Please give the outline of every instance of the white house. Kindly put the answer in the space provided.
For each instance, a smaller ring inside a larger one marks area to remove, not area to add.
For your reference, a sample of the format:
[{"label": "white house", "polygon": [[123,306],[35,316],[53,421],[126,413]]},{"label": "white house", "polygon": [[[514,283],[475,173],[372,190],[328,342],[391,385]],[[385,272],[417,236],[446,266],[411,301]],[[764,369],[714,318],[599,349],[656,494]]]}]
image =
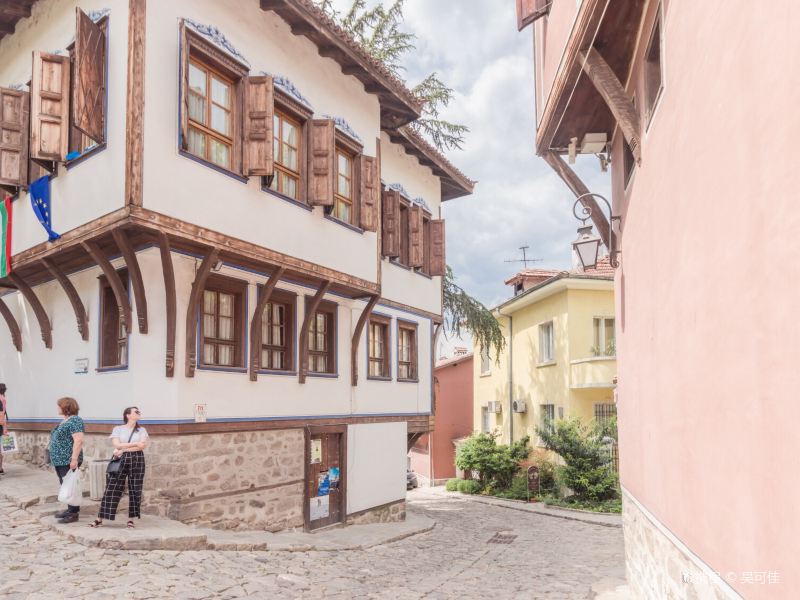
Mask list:
[{"label": "white house", "polygon": [[[11,194],[11,273],[1,280],[0,310],[11,335],[0,337],[0,379],[9,386],[10,414],[25,460],[40,464],[48,432],[57,420],[55,400],[75,396],[87,425],[87,457],[105,457],[109,454],[108,433],[127,406],[137,405],[152,436],[145,487],[145,507],[184,521],[223,527],[281,528],[404,518],[406,453],[412,440],[432,428],[432,346],[441,318],[444,235],[441,202],[471,193],[474,184],[408,127],[421,109],[411,92],[308,0],[21,0],[0,6],[0,185]],[[31,207],[29,184],[49,172],[51,228],[61,236],[52,242]]]}]

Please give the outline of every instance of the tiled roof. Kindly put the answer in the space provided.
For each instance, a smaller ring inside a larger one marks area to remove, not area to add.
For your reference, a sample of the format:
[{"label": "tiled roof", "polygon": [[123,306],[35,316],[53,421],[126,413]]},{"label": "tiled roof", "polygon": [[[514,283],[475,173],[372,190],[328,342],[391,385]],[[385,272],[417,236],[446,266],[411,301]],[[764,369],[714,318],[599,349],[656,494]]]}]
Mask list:
[{"label": "tiled roof", "polygon": [[599,257],[595,268],[586,270],[575,269],[569,272],[578,275],[585,275],[589,276],[593,275],[602,276],[609,276],[613,278],[615,269],[611,265],[609,256]]}]

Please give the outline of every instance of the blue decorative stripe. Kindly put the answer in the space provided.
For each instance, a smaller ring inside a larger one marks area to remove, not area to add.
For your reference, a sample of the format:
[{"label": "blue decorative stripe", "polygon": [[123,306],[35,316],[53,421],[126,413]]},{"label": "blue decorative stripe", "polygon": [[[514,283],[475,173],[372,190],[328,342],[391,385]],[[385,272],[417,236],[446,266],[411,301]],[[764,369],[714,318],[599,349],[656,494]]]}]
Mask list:
[{"label": "blue decorative stripe", "polygon": [[432,212],[429,206],[424,198],[420,196],[413,198],[404,187],[401,183],[391,183],[386,185],[386,187],[392,190],[400,193],[401,195],[412,203],[418,205],[430,213]]},{"label": "blue decorative stripe", "polygon": [[243,54],[236,49],[219,29],[213,26],[198,23],[190,19],[184,19],[184,22],[191,30],[207,39],[216,46],[223,50],[230,55],[241,61],[249,68],[250,64]]},{"label": "blue decorative stripe", "polygon": [[274,85],[284,92],[292,97],[297,101],[312,110],[314,109],[310,102],[299,90],[289,78],[281,75],[275,75],[265,71],[261,71],[260,75],[272,76]]},{"label": "blue decorative stripe", "polygon": [[[423,413],[370,413],[348,414],[315,415],[257,417],[208,418],[207,422],[221,423],[255,421],[253,422],[274,421],[309,420],[373,417],[419,417],[432,416],[430,412]],[[143,425],[166,424],[184,424],[195,423],[194,419],[143,419],[139,422]],[[15,418],[10,423],[60,423],[62,419],[32,418]],[[84,423],[103,424],[120,424],[118,419],[83,419]]]},{"label": "blue decorative stripe", "polygon": [[363,143],[362,139],[344,118],[323,114],[322,117],[324,118],[333,120],[335,122],[336,128],[340,130],[347,135],[361,143]]}]

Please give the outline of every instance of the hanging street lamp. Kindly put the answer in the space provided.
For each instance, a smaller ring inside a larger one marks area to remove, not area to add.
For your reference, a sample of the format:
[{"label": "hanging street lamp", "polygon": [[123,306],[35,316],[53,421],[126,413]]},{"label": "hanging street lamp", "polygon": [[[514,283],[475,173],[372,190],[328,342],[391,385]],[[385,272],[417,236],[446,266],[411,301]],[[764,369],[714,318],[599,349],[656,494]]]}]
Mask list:
[{"label": "hanging street lamp", "polygon": [[[597,198],[603,201],[608,209],[609,219],[609,260],[612,267],[616,268],[620,265],[618,257],[621,251],[616,248],[616,237],[613,230],[614,221],[621,221],[621,217],[613,215],[611,206],[607,199],[599,194],[587,193],[579,196],[573,206],[573,215],[583,223],[577,229],[578,237],[572,244],[584,270],[596,268],[601,239],[593,233],[593,226],[586,223],[592,217],[592,209],[582,204],[582,200],[587,197]],[[580,204],[580,216],[577,210]]]}]

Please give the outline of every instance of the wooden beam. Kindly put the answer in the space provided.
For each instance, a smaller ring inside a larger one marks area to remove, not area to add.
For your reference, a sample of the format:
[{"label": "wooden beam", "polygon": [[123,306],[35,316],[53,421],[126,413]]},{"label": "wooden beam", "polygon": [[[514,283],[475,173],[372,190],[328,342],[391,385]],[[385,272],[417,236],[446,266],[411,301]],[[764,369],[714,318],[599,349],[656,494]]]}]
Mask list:
[{"label": "wooden beam", "polygon": [[49,318],[40,301],[29,285],[22,278],[17,272],[10,272],[7,278],[14,283],[23,296],[31,306],[37,319],[39,325],[42,338],[47,349],[52,349],[52,327]]},{"label": "wooden beam", "polygon": [[[561,157],[561,156],[552,150],[545,153],[543,157],[575,195],[577,197],[589,193],[589,190],[577,175]],[[609,224],[603,212],[593,197],[588,197],[581,201],[582,205],[591,210],[591,218],[604,244],[609,248],[609,230],[610,232]]]},{"label": "wooden beam", "polygon": [[426,432],[417,432],[413,433],[407,433],[407,452],[410,452],[411,449],[420,437],[422,437]]},{"label": "wooden beam", "polygon": [[250,330],[250,346],[249,375],[251,381],[257,381],[258,372],[261,362],[261,334],[262,316],[276,285],[287,269],[283,265],[275,269],[262,289],[257,302],[254,314],[252,318]]},{"label": "wooden beam", "polygon": [[131,280],[134,294],[139,332],[145,335],[148,331],[147,306],[146,296],[143,279],[136,255],[124,230],[118,228],[112,230],[112,235],[125,260]]},{"label": "wooden beam", "polygon": [[196,274],[191,290],[186,317],[185,377],[194,377],[197,361],[196,357],[197,351],[196,345],[197,331],[197,313],[204,288],[212,267],[216,261],[219,253],[217,247],[208,250]]},{"label": "wooden beam", "polygon": [[101,269],[111,287],[116,299],[119,312],[124,322],[127,332],[132,331],[132,322],[130,301],[126,290],[120,278],[118,273],[99,247],[94,241],[81,241],[81,245],[84,249]]},{"label": "wooden beam", "polygon": [[351,345],[351,386],[357,386],[358,376],[358,366],[357,355],[361,334],[373,310],[379,299],[379,295],[373,295],[370,299],[361,314],[354,330]]},{"label": "wooden beam", "polygon": [[126,127],[125,186],[125,204],[130,205],[141,206],[143,193],[143,134],[144,104],[146,0],[129,0],[127,83],[126,111],[127,119]]},{"label": "wooden beam", "polygon": [[12,341],[18,353],[22,351],[22,342],[20,329],[16,320],[8,307],[0,297],[0,312],[5,320],[12,338]]},{"label": "wooden beam", "polygon": [[342,65],[341,70],[343,74],[348,76],[353,75],[360,74],[364,72],[364,68],[357,64],[350,63]]},{"label": "wooden beam", "polygon": [[611,68],[593,46],[586,51],[579,52],[579,57],[582,62],[582,67],[598,92],[604,100],[619,125],[635,159],[638,165],[641,160],[640,123],[638,114],[629,96]]},{"label": "wooden beam", "polygon": [[84,305],[73,284],[60,268],[56,264],[52,258],[43,258],[42,262],[53,277],[58,281],[69,300],[73,308],[77,323],[78,330],[82,340],[88,341],[89,337],[88,318]]},{"label": "wooden beam", "polygon": [[168,236],[164,232],[158,231],[158,240],[161,258],[165,290],[166,317],[167,321],[166,326],[166,346],[165,367],[166,377],[174,377],[176,327],[176,290],[174,270],[172,261],[170,244]]},{"label": "wooden beam", "polygon": [[311,302],[306,307],[305,314],[298,342],[300,350],[299,383],[304,384],[306,380],[309,364],[308,337],[311,322],[325,294],[331,286],[331,280],[324,280],[321,284]]}]

